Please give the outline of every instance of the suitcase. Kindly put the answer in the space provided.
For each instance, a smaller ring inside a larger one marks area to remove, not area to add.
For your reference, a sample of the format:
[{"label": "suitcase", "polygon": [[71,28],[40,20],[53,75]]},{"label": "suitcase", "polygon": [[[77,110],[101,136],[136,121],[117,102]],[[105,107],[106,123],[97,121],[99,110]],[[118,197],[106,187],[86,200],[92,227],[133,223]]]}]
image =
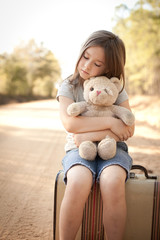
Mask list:
[{"label": "suitcase", "polygon": [[[143,166],[137,165],[133,165],[132,170],[130,173],[130,177],[126,184],[126,191],[127,213],[126,230],[125,228],[124,240],[160,240],[160,177],[153,176],[149,176],[147,170]],[[103,226],[102,215],[103,206],[100,191],[99,185],[95,182],[93,186],[87,201],[86,202],[83,214],[83,219],[75,240],[105,240],[105,235]],[[55,182],[54,199],[53,240],[59,240],[59,235],[58,231],[59,225],[59,214],[61,202],[64,194],[65,189],[65,185],[63,181],[63,171],[60,171],[57,175]],[[144,173],[139,173],[134,169],[141,169]]]}]

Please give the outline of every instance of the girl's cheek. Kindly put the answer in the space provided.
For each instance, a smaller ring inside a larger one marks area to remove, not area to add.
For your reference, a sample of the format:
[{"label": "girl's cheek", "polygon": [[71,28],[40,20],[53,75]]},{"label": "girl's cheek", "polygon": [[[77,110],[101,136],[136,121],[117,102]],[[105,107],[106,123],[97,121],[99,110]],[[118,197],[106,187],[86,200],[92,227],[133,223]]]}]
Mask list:
[{"label": "girl's cheek", "polygon": [[85,64],[85,59],[83,58],[81,58],[79,62],[79,65],[82,66]]},{"label": "girl's cheek", "polygon": [[77,68],[80,69],[82,65],[81,61],[79,61]]}]

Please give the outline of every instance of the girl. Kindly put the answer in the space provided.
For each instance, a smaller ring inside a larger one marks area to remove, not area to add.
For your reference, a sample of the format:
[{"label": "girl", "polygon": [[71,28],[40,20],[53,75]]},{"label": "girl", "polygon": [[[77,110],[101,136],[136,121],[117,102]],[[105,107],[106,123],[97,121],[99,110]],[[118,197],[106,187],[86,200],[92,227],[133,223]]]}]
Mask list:
[{"label": "girl", "polygon": [[[103,220],[106,236],[106,240],[122,240],[125,226],[126,214],[125,189],[125,181],[131,168],[132,160],[128,154],[127,149],[127,145],[123,142],[133,135],[134,130],[134,126],[130,127],[125,125],[121,120],[111,117],[83,117],[85,116],[71,117],[67,115],[67,106],[73,102],[83,101],[83,82],[87,79],[97,76],[104,75],[109,78],[116,77],[122,82],[122,89],[115,104],[122,106],[130,110],[130,108],[127,94],[124,89],[125,81],[124,75],[125,55],[125,47],[121,39],[112,33],[104,30],[93,32],[84,44],[82,48],[76,65],[74,74],[61,83],[57,96],[60,103],[60,117],[65,128],[68,133],[68,141],[65,147],[66,155],[62,161],[65,175],[64,180],[66,184],[66,188],[60,211],[60,218],[59,227],[60,240],[74,240],[82,220],[83,210],[86,201],[90,192],[95,177],[99,183],[103,202]],[[107,161],[102,160],[98,155],[94,161],[90,161],[80,158],[77,148],[83,140],[100,141],[107,135],[114,137],[117,142],[117,152],[115,157]]]}]

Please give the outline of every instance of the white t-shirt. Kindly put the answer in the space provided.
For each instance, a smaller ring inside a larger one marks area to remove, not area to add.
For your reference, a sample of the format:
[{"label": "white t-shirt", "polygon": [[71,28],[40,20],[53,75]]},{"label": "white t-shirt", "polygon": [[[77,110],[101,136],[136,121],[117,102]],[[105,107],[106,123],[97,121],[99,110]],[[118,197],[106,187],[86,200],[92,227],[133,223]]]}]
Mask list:
[{"label": "white t-shirt", "polygon": [[[59,87],[57,94],[57,100],[59,100],[59,96],[64,96],[70,98],[75,102],[85,101],[83,95],[83,87],[77,84],[78,80],[77,79],[72,82],[72,85],[69,80],[70,79],[67,79],[63,81]],[[65,151],[69,151],[69,150],[77,148],[73,140],[73,134],[71,133],[67,133],[67,142],[65,146]],[[118,105],[127,100],[128,100],[128,96],[125,90],[125,88],[119,95],[115,103],[115,105]]]}]

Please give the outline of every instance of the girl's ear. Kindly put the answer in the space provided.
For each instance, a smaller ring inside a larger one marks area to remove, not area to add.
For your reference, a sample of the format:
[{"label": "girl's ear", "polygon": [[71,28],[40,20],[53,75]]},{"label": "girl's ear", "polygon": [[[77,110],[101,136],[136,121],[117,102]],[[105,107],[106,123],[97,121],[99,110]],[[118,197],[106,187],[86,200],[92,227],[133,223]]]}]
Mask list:
[{"label": "girl's ear", "polygon": [[114,83],[118,90],[120,92],[122,88],[121,84],[119,79],[115,77],[113,77],[109,80],[113,83]]}]

